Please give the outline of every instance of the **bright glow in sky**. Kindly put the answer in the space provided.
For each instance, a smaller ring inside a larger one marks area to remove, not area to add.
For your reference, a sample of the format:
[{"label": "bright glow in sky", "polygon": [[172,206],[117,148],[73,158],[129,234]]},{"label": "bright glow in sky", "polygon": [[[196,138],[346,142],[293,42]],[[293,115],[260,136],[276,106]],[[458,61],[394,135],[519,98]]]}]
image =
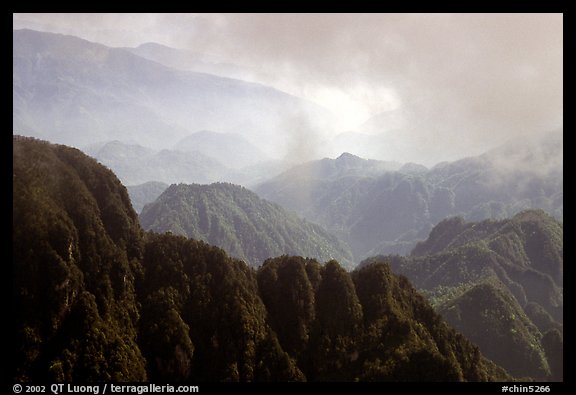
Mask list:
[{"label": "bright glow in sky", "polygon": [[14,27],[70,34],[111,46],[136,46],[146,42],[155,42],[200,53],[208,54],[210,58],[237,65],[248,71],[247,79],[264,83],[313,101],[332,111],[339,120],[338,130],[329,131],[334,134],[353,129],[365,133],[377,133],[391,128],[383,123],[365,131],[362,125],[372,117],[390,119],[379,114],[395,114],[405,128],[395,136],[406,147],[434,142],[420,162],[447,160],[482,152],[512,138],[562,127],[563,118],[563,14],[75,14],[13,14]]}]

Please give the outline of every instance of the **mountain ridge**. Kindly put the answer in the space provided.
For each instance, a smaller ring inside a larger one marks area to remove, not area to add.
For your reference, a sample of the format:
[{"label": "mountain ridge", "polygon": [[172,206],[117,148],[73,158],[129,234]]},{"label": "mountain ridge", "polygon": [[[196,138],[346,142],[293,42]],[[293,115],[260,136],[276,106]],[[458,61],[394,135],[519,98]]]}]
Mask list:
[{"label": "mountain ridge", "polygon": [[[268,260],[258,271],[226,255],[225,251],[202,242],[167,234],[144,233],[131,206],[126,189],[111,171],[76,149],[20,137],[13,137],[14,192],[13,197],[13,294],[16,316],[9,324],[14,335],[10,376],[16,381],[84,382],[205,381],[394,381],[508,381],[511,377],[502,369],[484,358],[474,345],[445,324],[405,278],[393,275],[386,264],[375,264],[350,275],[335,260],[321,265],[315,260],[285,256]],[[280,324],[286,309],[297,311],[294,337],[285,336],[292,331]],[[281,289],[288,291],[282,300],[274,295]],[[369,298],[377,290],[378,298]]]},{"label": "mountain ridge", "polygon": [[[563,213],[563,176],[562,159],[558,155],[563,145],[561,134],[554,132],[550,137],[544,135],[530,143],[508,144],[479,156],[466,158],[453,162],[440,163],[430,169],[415,164],[379,169],[368,162],[350,170],[339,171],[339,159],[324,159],[297,166],[259,185],[255,189],[262,197],[276,202],[325,227],[350,245],[357,261],[373,255],[392,253],[408,254],[416,243],[423,240],[434,226],[446,217],[461,215],[468,220],[480,220],[488,218],[505,218],[529,208],[542,208],[561,220]],[[523,158],[516,167],[510,158]]]},{"label": "mountain ridge", "polygon": [[505,220],[486,220],[479,222],[466,222],[460,217],[449,218],[439,223],[430,233],[428,239],[416,245],[411,255],[405,257],[395,256],[371,258],[361,263],[360,267],[374,262],[387,261],[396,273],[404,275],[422,292],[426,294],[437,310],[449,323],[478,344],[484,354],[505,368],[516,377],[534,377],[541,380],[548,379],[561,380],[562,374],[558,367],[562,361],[558,351],[549,351],[543,339],[553,337],[555,344],[562,343],[563,321],[563,226],[552,217],[541,210],[527,210]]},{"label": "mountain ridge", "polygon": [[193,132],[205,129],[228,133],[238,133],[259,144],[259,148],[277,159],[283,159],[287,142],[278,137],[288,123],[300,122],[313,128],[316,120],[321,123],[332,122],[328,111],[313,103],[265,85],[202,73],[180,71],[143,58],[121,48],[111,48],[72,36],[26,30],[13,30],[13,120],[15,133],[26,134],[78,147],[109,140],[135,141],[142,145],[157,148],[170,148],[180,139]]},{"label": "mountain ridge", "polygon": [[347,267],[353,267],[351,255],[346,246],[323,230],[320,226],[304,221],[275,204],[259,198],[256,194],[243,187],[227,183],[216,183],[209,185],[199,185],[173,184],[162,193],[156,201],[144,207],[140,216],[140,221],[144,229],[159,232],[171,231],[176,234],[206,241],[222,248],[233,256],[244,260],[254,266],[258,266],[268,258],[285,254],[310,256],[325,261],[337,258]]}]

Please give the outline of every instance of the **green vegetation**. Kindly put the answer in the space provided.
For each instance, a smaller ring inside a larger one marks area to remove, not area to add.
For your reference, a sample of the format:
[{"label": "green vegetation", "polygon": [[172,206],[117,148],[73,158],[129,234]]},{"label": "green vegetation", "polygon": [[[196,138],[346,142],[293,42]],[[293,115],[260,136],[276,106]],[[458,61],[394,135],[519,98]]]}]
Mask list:
[{"label": "green vegetation", "polygon": [[353,266],[351,254],[346,246],[319,226],[308,222],[272,203],[261,199],[254,193],[240,186],[222,183],[209,185],[172,185],[154,202],[145,207],[140,216],[140,220],[144,229],[159,232],[170,232],[206,242],[221,247],[229,254],[257,267],[268,258],[286,254],[307,256],[324,261],[336,259],[349,268]]},{"label": "green vegetation", "polygon": [[292,381],[304,378],[293,362],[279,346],[276,336],[270,329],[266,321],[266,310],[259,296],[254,272],[244,263],[230,258],[220,249],[178,236],[149,234],[147,239],[143,262],[146,275],[141,287],[141,298],[144,312],[140,324],[143,334],[142,351],[149,361],[150,379],[154,381],[191,379],[201,381]]},{"label": "green vegetation", "polygon": [[111,172],[77,150],[61,146],[53,146],[28,139],[15,138],[13,146],[13,297],[16,316],[14,320],[14,339],[18,350],[14,356],[12,377],[17,381],[34,380],[91,380],[139,381],[146,379],[145,361],[137,345],[137,324],[139,316],[134,286],[135,278],[141,275],[142,233],[125,189]]},{"label": "green vegetation", "polygon": [[303,164],[259,185],[255,190],[261,196],[296,212],[305,218],[321,225],[350,245],[356,262],[380,254],[408,254],[417,242],[425,239],[434,225],[450,216],[460,216],[467,220],[504,219],[528,209],[542,209],[559,219],[563,217],[562,135],[553,134],[535,147],[519,142],[480,156],[437,165],[431,169],[421,168],[415,171],[414,166],[393,167],[384,162],[367,160],[345,153],[336,159],[324,159]]},{"label": "green vegetation", "polygon": [[426,295],[437,310],[449,323],[480,347],[482,353],[517,377],[530,377],[540,380],[557,380],[561,377],[563,316],[563,227],[559,222],[541,210],[528,210],[520,213],[508,220],[487,220],[476,223],[467,223],[461,218],[449,218],[438,224],[431,232],[427,240],[418,244],[409,257],[392,256],[372,258],[362,262],[361,267],[376,261],[384,260],[390,263],[395,272],[406,275],[414,285]]},{"label": "green vegetation", "polygon": [[[316,260],[284,256],[268,260],[257,270],[204,242],[168,234],[143,233],[123,187],[113,173],[75,149],[18,137],[14,138],[13,251],[13,298],[16,315],[11,322],[14,345],[10,376],[16,381],[200,381],[376,381],[461,381],[510,380],[505,371],[483,358],[478,348],[447,325],[405,278],[392,274],[389,266],[381,261],[348,274],[335,260],[321,266]],[[561,352],[561,338],[553,331],[547,334],[546,351],[550,355]]]},{"label": "green vegetation", "polygon": [[538,378],[546,377],[550,372],[545,354],[540,342],[541,334],[528,318],[511,294],[500,286],[489,283],[483,283],[477,285],[459,297],[452,299],[441,306],[439,310],[442,316],[458,330],[463,333],[473,342],[480,345],[484,354],[489,355],[491,359],[505,365],[511,374],[518,377],[526,376]]},{"label": "green vegetation", "polygon": [[297,364],[308,380],[335,381],[470,381],[503,380],[508,376],[504,371],[482,357],[477,347],[448,326],[426,301],[415,290],[405,278],[394,275],[386,263],[377,263],[347,274],[334,260],[320,266],[316,261],[284,256],[266,261],[257,273],[258,283],[272,329],[277,333],[281,345]]}]

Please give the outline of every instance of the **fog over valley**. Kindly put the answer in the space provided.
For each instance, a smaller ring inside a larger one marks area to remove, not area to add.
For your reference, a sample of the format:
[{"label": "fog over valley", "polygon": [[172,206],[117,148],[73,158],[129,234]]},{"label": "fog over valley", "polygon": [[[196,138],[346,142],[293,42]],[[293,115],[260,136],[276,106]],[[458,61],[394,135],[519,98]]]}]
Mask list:
[{"label": "fog over valley", "polygon": [[265,14],[114,14],[14,13],[13,20],[13,304],[14,362],[9,374],[15,382],[170,382],[273,381],[519,381],[554,382],[563,380],[563,14]]}]

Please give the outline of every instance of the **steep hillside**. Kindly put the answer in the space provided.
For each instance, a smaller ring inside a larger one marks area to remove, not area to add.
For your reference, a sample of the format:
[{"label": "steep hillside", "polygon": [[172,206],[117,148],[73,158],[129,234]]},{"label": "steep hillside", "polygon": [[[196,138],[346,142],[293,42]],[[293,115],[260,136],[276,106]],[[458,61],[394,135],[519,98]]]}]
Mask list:
[{"label": "steep hillside", "polygon": [[506,374],[498,367],[483,358],[476,347],[446,324],[427,302],[419,295],[405,278],[393,275],[388,265],[381,263],[360,269],[349,274],[333,261],[321,266],[317,262],[297,257],[280,257],[266,261],[257,274],[259,288],[268,312],[271,327],[275,330],[282,348],[293,358],[309,380],[333,381],[480,381],[505,378]]},{"label": "steep hillside", "polygon": [[366,257],[373,249],[386,242],[414,241],[419,233],[423,239],[432,226],[429,213],[428,203],[431,199],[430,187],[422,176],[409,171],[399,171],[400,165],[391,163],[365,160],[346,153],[335,159],[325,159],[296,167],[256,187],[256,192],[264,198],[278,203],[287,208],[295,211],[311,221],[319,223],[350,244],[356,261]]},{"label": "steep hillside", "polygon": [[76,149],[15,137],[13,144],[13,286],[12,291],[15,316],[11,325],[14,331],[15,353],[12,358],[12,377],[17,381],[35,380],[58,381],[141,381],[147,379],[146,362],[137,344],[138,310],[135,283],[137,277],[142,275],[141,261],[143,250],[142,232],[126,191],[113,173]]},{"label": "steep hillside", "polygon": [[[529,376],[539,379],[557,379],[562,376],[558,371],[559,355],[551,356],[545,350],[544,338],[550,337],[550,330],[562,334],[563,311],[563,226],[557,221],[539,209],[519,213],[511,219],[499,221],[487,220],[476,223],[468,223],[460,218],[445,219],[433,229],[427,240],[418,244],[410,257],[386,257],[396,272],[407,276],[419,290],[424,291],[447,321],[480,346],[483,353],[517,377]],[[372,260],[366,260],[362,265],[368,264]]]},{"label": "steep hillside", "polygon": [[550,375],[549,365],[541,341],[542,335],[526,315],[518,303],[506,288],[499,284],[481,283],[473,287],[461,295],[448,301],[439,307],[439,313],[459,331],[467,336],[471,341],[480,346],[483,353],[507,368],[510,373],[517,377],[533,377],[541,379]]},{"label": "steep hillside", "polygon": [[143,263],[146,275],[139,288],[142,304],[140,326],[140,347],[148,362],[149,376],[152,381],[269,381],[302,381],[306,378],[294,362],[280,346],[276,335],[268,326],[266,309],[260,297],[254,272],[245,264],[229,257],[221,250],[199,241],[188,240],[182,236],[147,234]]},{"label": "steep hillside", "polygon": [[140,222],[145,229],[157,232],[171,232],[207,242],[222,248],[231,255],[244,260],[254,266],[258,266],[268,258],[285,254],[294,255],[302,255],[323,260],[337,259],[350,269],[353,265],[351,254],[346,246],[319,226],[302,220],[295,215],[286,211],[277,205],[261,199],[254,193],[242,187],[230,184],[194,185],[171,185],[155,202],[144,207],[140,216]]},{"label": "steep hillside", "polygon": [[[143,234],[125,189],[113,173],[76,149],[15,136],[13,163],[13,317],[9,322],[13,347],[9,374],[14,381],[83,382],[122,381],[331,381],[478,381],[511,379],[502,369],[483,358],[477,347],[447,326],[405,278],[391,274],[389,266],[379,263],[348,274],[335,260],[322,265],[314,260],[285,256],[269,260],[257,271],[225,254],[221,249],[176,235]],[[562,353],[560,340],[553,332],[546,339],[548,353]]]},{"label": "steep hillside", "polygon": [[130,204],[126,190],[111,172],[76,149],[18,137],[14,138],[13,253],[13,299],[16,315],[11,323],[15,341],[11,376],[17,381],[68,381],[89,382],[114,381],[178,381],[182,380],[233,381],[303,380],[303,376],[281,349],[265,321],[266,313],[258,294],[254,273],[243,263],[228,258],[221,249],[171,236],[144,235]]},{"label": "steep hillside", "polygon": [[254,190],[264,198],[278,203],[319,224],[349,243],[357,261],[373,255],[395,253],[408,254],[417,241],[424,240],[434,225],[449,216],[461,216],[468,220],[503,219],[530,208],[540,208],[560,219],[563,215],[562,131],[545,134],[532,141],[514,142],[480,156],[437,165],[430,170],[414,164],[394,167],[375,165],[383,162],[363,160],[346,153],[336,159],[324,159],[296,167],[257,186]]}]

